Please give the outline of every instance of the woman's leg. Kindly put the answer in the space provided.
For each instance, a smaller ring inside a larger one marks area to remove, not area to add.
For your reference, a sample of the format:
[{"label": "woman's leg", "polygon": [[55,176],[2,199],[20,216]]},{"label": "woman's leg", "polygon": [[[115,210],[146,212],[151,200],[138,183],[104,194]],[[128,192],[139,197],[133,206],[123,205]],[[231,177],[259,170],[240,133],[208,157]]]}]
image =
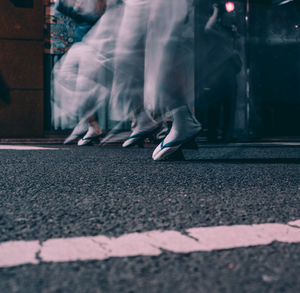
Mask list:
[{"label": "woman's leg", "polygon": [[159,160],[163,159],[180,148],[184,142],[190,139],[200,131],[201,127],[199,123],[190,109],[190,107],[193,102],[193,8],[190,0],[164,0],[166,1],[153,0],[152,4],[147,38],[146,49],[145,103],[158,107],[164,112],[166,108],[171,115],[173,121],[171,130],[165,139],[155,150],[153,154],[153,160]]},{"label": "woman's leg", "polygon": [[145,39],[147,30],[149,11],[149,5],[152,0],[126,0],[124,15],[118,37],[115,53],[115,57],[114,78],[112,88],[111,101],[113,116],[115,120],[122,121],[127,120],[132,112],[135,125],[129,138],[124,142],[123,147],[128,147],[136,144],[144,140],[145,136],[157,128],[157,124],[152,118],[150,114],[144,108],[144,69],[145,47]]},{"label": "woman's leg", "polygon": [[68,104],[73,105],[72,109],[72,113],[77,115],[80,119],[79,125],[76,129],[81,125],[85,125],[87,133],[78,143],[81,145],[88,143],[92,139],[99,136],[102,132],[95,118],[95,114],[104,103],[109,96],[111,88],[113,72],[113,63],[115,46],[118,32],[123,13],[124,8],[122,4],[117,4],[113,1],[109,0],[106,12],[87,34],[83,39],[81,43],[77,45],[77,63],[76,78],[73,94],[68,97],[69,101]]},{"label": "woman's leg", "polygon": [[88,130],[84,137],[78,141],[78,146],[83,146],[88,145],[96,141],[97,143],[99,140],[100,135],[101,137],[102,131],[94,115],[93,115],[88,118]]},{"label": "woman's leg", "polygon": [[143,96],[144,74],[144,60],[145,38],[147,27],[147,22],[150,0],[126,0],[124,13],[117,39],[116,47],[115,51],[114,74],[111,97],[112,112],[116,121],[126,120],[129,116],[129,112],[134,111],[136,115],[143,110]]}]

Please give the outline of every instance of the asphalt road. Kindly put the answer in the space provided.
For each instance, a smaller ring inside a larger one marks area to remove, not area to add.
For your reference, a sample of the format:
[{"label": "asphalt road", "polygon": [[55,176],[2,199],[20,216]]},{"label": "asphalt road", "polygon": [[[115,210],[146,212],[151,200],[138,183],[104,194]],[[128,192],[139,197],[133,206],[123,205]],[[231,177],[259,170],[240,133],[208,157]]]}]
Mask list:
[{"label": "asphalt road", "polygon": [[[38,240],[43,241],[47,239],[97,235],[118,236],[129,233],[156,230],[170,230],[183,231],[187,228],[243,224],[282,223],[300,219],[300,146],[257,146],[253,145],[209,146],[202,145],[198,151],[191,150],[185,151],[186,161],[174,162],[154,162],[151,158],[152,148],[122,149],[118,147],[63,147],[59,150],[24,151],[0,150],[0,242],[27,240]],[[300,292],[300,243],[291,244],[275,242],[270,245],[217,251],[180,254],[165,252],[158,256],[146,256],[111,258],[101,261],[88,261],[60,263],[45,263],[4,268],[0,268],[0,292],[177,292]]]}]

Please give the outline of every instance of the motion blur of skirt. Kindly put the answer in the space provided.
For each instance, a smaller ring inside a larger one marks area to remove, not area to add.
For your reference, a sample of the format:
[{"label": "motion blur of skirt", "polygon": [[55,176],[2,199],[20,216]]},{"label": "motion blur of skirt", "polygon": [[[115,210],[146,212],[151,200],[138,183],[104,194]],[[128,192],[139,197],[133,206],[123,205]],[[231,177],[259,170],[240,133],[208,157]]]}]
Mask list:
[{"label": "motion blur of skirt", "polygon": [[53,72],[52,113],[52,124],[55,129],[60,128],[64,129],[68,128],[72,128],[80,122],[85,120],[99,109],[110,95],[113,76],[113,63],[116,40],[123,14],[123,4],[117,0],[107,0],[107,8],[105,13],[86,35],[80,43],[74,44],[55,66]]},{"label": "motion blur of skirt", "polygon": [[162,113],[173,110],[183,105],[188,105],[192,107],[194,100],[194,13],[193,0],[152,0],[146,43],[145,74],[145,87],[144,91],[145,105],[149,110],[156,111]]},{"label": "motion blur of skirt", "polygon": [[194,8],[192,4],[193,0],[125,0],[125,11],[117,41],[115,63],[115,72],[112,90],[111,101],[112,110],[116,120],[127,119],[130,111],[137,112],[143,107],[153,112],[163,113],[184,105],[192,106],[194,99]]},{"label": "motion blur of skirt", "polygon": [[114,79],[112,88],[111,99],[111,111],[113,119],[119,121],[123,121],[127,119],[130,111],[140,110],[143,106],[144,77],[145,45],[150,7],[151,0],[124,0],[125,4],[125,9],[123,18],[118,36],[115,54]]}]

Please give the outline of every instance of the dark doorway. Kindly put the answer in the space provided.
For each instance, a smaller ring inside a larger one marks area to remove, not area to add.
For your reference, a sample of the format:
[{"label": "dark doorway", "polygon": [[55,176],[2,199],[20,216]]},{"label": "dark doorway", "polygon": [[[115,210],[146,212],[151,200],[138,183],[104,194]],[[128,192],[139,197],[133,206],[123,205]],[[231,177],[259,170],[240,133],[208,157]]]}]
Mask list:
[{"label": "dark doorway", "polygon": [[248,38],[247,44],[250,94],[249,98],[249,135],[256,137],[287,137],[300,136],[300,69],[299,65],[300,57],[300,10],[298,1],[291,1],[286,3],[281,1],[265,2],[262,3],[250,1],[249,17]]}]

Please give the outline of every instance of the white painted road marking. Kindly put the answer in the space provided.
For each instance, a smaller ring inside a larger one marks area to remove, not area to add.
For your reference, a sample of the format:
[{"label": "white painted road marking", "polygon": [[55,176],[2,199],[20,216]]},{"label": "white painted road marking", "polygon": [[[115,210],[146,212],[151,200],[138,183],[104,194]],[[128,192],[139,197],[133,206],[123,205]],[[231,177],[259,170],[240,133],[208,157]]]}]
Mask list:
[{"label": "white painted road marking", "polygon": [[29,263],[34,264],[38,264],[39,261],[36,257],[37,252],[41,249],[40,245],[38,241],[11,241],[9,242],[5,242],[0,244],[0,267],[12,266],[16,266]]},{"label": "white painted road marking", "polygon": [[177,253],[185,253],[220,250],[263,245],[268,245],[275,241],[286,243],[300,243],[300,219],[286,224],[269,223],[265,224],[206,227],[191,228],[186,230],[184,234],[176,231],[152,231],[140,233],[132,233],[110,238],[103,236],[51,239],[41,243],[37,241],[12,241],[0,243],[0,267],[9,267],[27,264],[38,264],[42,262],[62,262],[96,260],[101,260],[113,257],[146,256],[156,256],[161,254],[165,250]]},{"label": "white painted road marking", "polygon": [[15,145],[0,145],[0,150],[59,150],[62,148],[55,148],[41,147],[31,146]]}]

